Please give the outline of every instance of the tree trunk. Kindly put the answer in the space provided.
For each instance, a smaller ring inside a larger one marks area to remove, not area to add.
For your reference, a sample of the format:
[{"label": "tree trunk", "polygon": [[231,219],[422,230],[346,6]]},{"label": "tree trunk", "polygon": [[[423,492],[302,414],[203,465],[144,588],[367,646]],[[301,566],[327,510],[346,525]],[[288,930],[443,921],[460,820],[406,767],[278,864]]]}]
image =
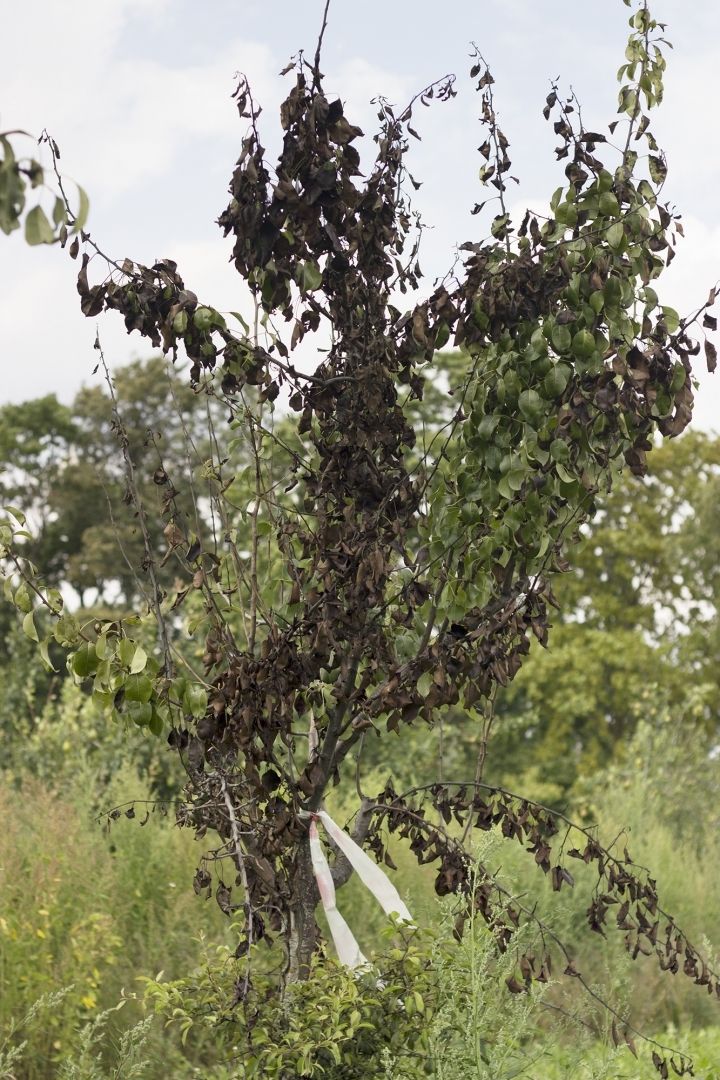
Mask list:
[{"label": "tree trunk", "polygon": [[286,977],[286,984],[307,979],[309,975],[311,958],[317,944],[315,909],[320,897],[313,871],[310,853],[309,837],[306,833],[299,843],[295,861],[295,872],[293,881],[294,891],[290,906],[290,923],[288,941],[288,963]]},{"label": "tree trunk", "polygon": [[[320,900],[311,860],[308,833],[298,845],[295,866],[293,899],[290,905],[291,921],[288,940],[288,963],[286,983],[303,980],[309,977],[311,957],[317,945],[319,933],[315,919],[315,909]],[[364,797],[357,815],[351,837],[359,845],[363,844],[373,815],[374,800]],[[347,858],[331,840],[330,846],[336,856],[330,870],[335,888],[339,889],[346,884],[353,872],[352,866]]]}]

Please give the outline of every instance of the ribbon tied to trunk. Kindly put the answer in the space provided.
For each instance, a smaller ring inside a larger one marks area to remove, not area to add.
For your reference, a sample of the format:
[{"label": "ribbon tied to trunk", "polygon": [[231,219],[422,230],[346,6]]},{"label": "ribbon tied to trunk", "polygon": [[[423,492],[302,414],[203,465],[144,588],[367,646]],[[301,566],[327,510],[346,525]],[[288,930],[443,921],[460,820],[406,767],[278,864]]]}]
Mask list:
[{"label": "ribbon tied to trunk", "polygon": [[336,907],[336,892],[329,865],[321,845],[316,822],[321,821],[328,836],[346,856],[363,883],[378,901],[387,915],[396,920],[403,921],[414,926],[414,920],[395,887],[381,868],[336,823],[325,810],[312,813],[309,834],[311,859],[323,906],[336,950],[341,963],[352,969],[366,965],[367,961],[346,921]]}]

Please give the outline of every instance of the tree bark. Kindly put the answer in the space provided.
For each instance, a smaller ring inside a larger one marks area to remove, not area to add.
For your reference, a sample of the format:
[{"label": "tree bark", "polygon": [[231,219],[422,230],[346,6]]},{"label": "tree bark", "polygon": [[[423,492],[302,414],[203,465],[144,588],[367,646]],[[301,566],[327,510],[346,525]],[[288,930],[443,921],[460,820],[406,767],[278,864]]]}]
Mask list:
[{"label": "tree bark", "polygon": [[307,979],[309,975],[311,958],[316,946],[317,936],[315,910],[320,898],[312,866],[309,842],[309,837],[306,833],[298,844],[295,862],[294,891],[290,906],[290,922],[288,938],[288,957],[286,979],[287,984]]},{"label": "tree bark", "polygon": [[[309,975],[311,958],[317,945],[319,932],[315,918],[315,910],[320,898],[312,866],[308,834],[299,843],[295,862],[294,893],[290,908],[290,923],[288,941],[288,964],[286,978],[286,984],[306,979]],[[347,883],[353,872],[352,866],[347,858],[331,840],[330,846],[336,856],[330,868],[334,884],[337,890]],[[375,801],[364,797],[351,834],[353,841],[361,845],[367,834]]]}]

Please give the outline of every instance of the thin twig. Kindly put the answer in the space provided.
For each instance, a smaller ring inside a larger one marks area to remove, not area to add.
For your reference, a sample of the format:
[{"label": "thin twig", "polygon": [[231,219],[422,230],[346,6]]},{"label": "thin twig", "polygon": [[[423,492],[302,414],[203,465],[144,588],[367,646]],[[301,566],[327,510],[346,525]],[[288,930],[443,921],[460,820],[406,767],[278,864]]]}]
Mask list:
[{"label": "thin twig", "polygon": [[248,878],[243,852],[240,842],[237,821],[233,804],[225,782],[225,778],[221,776],[221,785],[224,799],[230,821],[231,833],[233,840],[237,865],[241,877],[245,898],[247,949],[247,959],[245,975],[245,997],[248,994],[250,977],[251,951],[253,940],[253,916]]},{"label": "thin twig", "polygon": [[147,594],[134,566],[128,556],[123,543],[114,517],[111,500],[103,479],[99,471],[96,474],[104,492],[108,506],[108,511],[110,520],[118,547],[130,571],[141,594],[145,600],[149,610],[152,607],[150,599]]},{"label": "thin twig", "polygon": [[320,63],[322,44],[324,35],[327,25],[330,0],[326,0],[324,11],[322,24],[316,49],[313,68],[313,90],[320,90],[322,77],[320,70]]}]

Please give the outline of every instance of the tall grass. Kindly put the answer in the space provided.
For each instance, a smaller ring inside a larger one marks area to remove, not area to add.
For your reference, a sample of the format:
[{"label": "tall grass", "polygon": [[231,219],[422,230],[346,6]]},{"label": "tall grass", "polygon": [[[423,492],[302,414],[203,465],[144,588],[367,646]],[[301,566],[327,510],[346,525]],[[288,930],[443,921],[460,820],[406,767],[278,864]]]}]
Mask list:
[{"label": "tall grass", "polygon": [[[202,932],[223,941],[228,927],[215,902],[196,898],[190,884],[199,853],[190,836],[156,813],[141,827],[141,812],[132,820],[120,817],[109,834],[93,818],[91,777],[80,775],[68,790],[57,792],[28,777],[19,789],[0,780],[0,992],[0,1033],[8,1028],[12,1016],[22,1016],[39,996],[69,985],[72,989],[49,1014],[43,1013],[33,1025],[18,1080],[38,1080],[52,1075],[76,1046],[81,1026],[128,995],[131,999],[127,1009],[108,1020],[111,1033],[140,1015],[131,997],[140,989],[138,976],[155,976],[163,969],[170,978],[187,972],[197,963],[198,937]],[[184,1058],[156,1024],[148,1051],[163,1076],[170,1056],[179,1076],[185,1068]],[[121,771],[105,794],[109,804],[147,795],[133,768]],[[211,1048],[196,1044],[189,1057],[200,1057]]]}]

